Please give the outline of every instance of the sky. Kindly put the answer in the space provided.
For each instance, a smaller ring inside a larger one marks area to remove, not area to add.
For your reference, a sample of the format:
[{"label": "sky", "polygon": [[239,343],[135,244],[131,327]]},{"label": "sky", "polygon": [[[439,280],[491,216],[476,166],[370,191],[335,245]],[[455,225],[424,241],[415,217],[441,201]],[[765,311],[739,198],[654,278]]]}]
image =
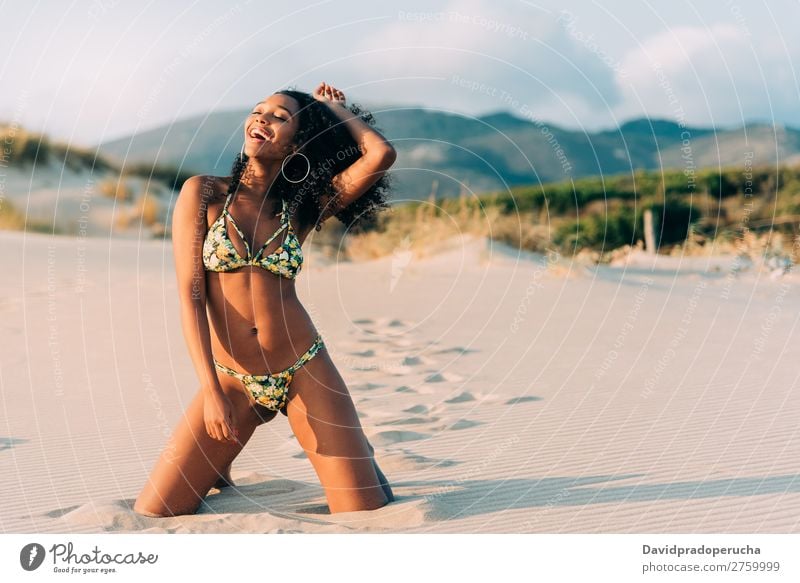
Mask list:
[{"label": "sky", "polygon": [[533,121],[587,131],[611,129],[640,116],[670,119],[692,126],[734,127],[753,120],[800,127],[800,75],[793,64],[800,61],[800,2],[784,0],[620,1],[481,0],[373,2],[346,0],[277,3],[253,0],[217,1],[30,0],[0,2],[0,122],[48,134],[51,138],[87,146],[208,112],[249,107],[280,88],[293,87],[310,92],[322,80],[342,90],[349,101],[363,104],[379,116],[381,110],[414,107],[469,116],[505,111]]}]

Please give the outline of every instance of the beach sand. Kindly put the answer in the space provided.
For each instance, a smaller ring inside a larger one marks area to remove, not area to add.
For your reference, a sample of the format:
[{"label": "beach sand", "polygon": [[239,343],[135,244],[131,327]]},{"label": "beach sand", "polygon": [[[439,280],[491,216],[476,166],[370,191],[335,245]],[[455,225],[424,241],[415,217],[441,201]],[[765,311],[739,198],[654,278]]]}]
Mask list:
[{"label": "beach sand", "polygon": [[615,265],[583,266],[569,260],[516,251],[488,240],[464,238],[440,254],[418,260],[405,253],[362,263],[334,263],[311,251],[296,286],[348,385],[381,467],[398,500],[375,511],[329,514],[317,477],[282,415],[260,427],[231,467],[236,487],[210,491],[197,515],[164,518],[144,518],[130,509],[179,417],[199,387],[180,328],[170,242],[84,238],[1,232],[4,268],[0,284],[0,386],[2,393],[0,468],[9,494],[0,500],[0,526],[3,532],[203,532],[672,533],[784,533],[800,531],[800,401],[797,397],[800,349],[795,331],[800,313],[797,273],[774,279],[756,267],[734,273],[734,258],[632,257]]}]

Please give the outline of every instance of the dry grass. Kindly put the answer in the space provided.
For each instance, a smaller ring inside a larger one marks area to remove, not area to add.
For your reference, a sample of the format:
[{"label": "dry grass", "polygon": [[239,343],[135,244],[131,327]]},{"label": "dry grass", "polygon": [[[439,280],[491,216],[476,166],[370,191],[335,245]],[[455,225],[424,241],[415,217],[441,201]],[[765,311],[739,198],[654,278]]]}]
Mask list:
[{"label": "dry grass", "polygon": [[709,241],[690,232],[685,243],[679,246],[675,246],[671,251],[671,255],[706,256],[712,253],[716,255],[741,255],[746,256],[755,261],[763,257],[776,256],[786,256],[795,264],[800,260],[800,235],[788,236],[778,232],[766,232],[758,233],[748,230],[736,237],[726,236],[718,236],[713,241]]},{"label": "dry grass", "polygon": [[44,233],[63,233],[62,229],[56,228],[50,223],[46,221],[31,218],[24,215],[7,199],[0,199],[0,230],[37,232]]},{"label": "dry grass", "polygon": [[[347,236],[344,255],[351,260],[369,260],[400,252],[411,252],[414,257],[424,257],[445,250],[453,244],[453,238],[466,234],[490,238],[517,248],[546,254],[558,249],[551,239],[558,226],[567,219],[552,217],[552,221],[544,223],[539,213],[531,212],[504,214],[499,207],[468,198],[463,194],[458,198],[436,202],[431,196],[426,202],[391,208],[381,216],[378,230],[362,234]],[[756,233],[751,231],[736,235],[723,231],[712,239],[704,237],[691,230],[685,242],[661,250],[660,254],[691,256],[726,255],[746,255],[755,262],[770,257],[788,258],[794,265],[800,261],[800,237],[784,236],[777,232]],[[571,261],[586,265],[612,262],[636,249],[643,250],[643,241],[637,241],[635,245],[625,245],[602,253],[587,247],[577,250]],[[340,234],[331,234],[331,249],[340,243]]]},{"label": "dry grass", "polygon": [[129,186],[123,175],[120,175],[118,179],[108,179],[100,181],[98,185],[99,192],[105,197],[113,199],[120,203],[132,201],[134,197],[133,189]]},{"label": "dry grass", "polygon": [[465,235],[488,236],[498,227],[492,226],[504,224],[506,217],[500,216],[500,209],[496,207],[482,207],[477,204],[470,204],[466,195],[456,198],[454,206],[451,201],[436,203],[432,196],[425,202],[405,205],[401,207],[393,207],[381,215],[378,230],[347,237],[346,256],[353,260],[368,260],[390,255],[400,250],[411,253],[415,257],[425,257],[446,249],[452,244],[452,238]]},{"label": "dry grass", "polygon": [[0,229],[5,230],[24,230],[25,226],[25,218],[8,200],[0,200]]},{"label": "dry grass", "polygon": [[[683,244],[673,246],[661,255],[688,257],[736,256],[749,259],[753,264],[770,263],[774,266],[791,264],[796,265],[800,259],[800,235],[786,236],[778,232],[767,232],[759,233],[749,230],[735,237],[728,233],[719,235],[712,239],[706,238],[691,231]],[[590,256],[594,263],[611,263],[624,259],[633,251],[644,251],[644,245],[640,239],[634,246],[626,245],[602,254],[585,249],[580,252],[588,258]]]},{"label": "dry grass", "polygon": [[407,251],[419,258],[435,254],[450,247],[454,238],[466,235],[489,238],[521,249],[544,253],[552,250],[553,222],[542,222],[540,213],[531,211],[507,214],[499,206],[468,196],[463,191],[459,197],[436,201],[432,195],[426,201],[392,208],[381,216],[378,230],[347,237],[346,254],[352,260],[372,259],[389,255],[399,251]]},{"label": "dry grass", "polygon": [[154,196],[146,194],[137,200],[133,207],[126,211],[121,210],[116,220],[116,226],[121,229],[139,226],[145,226],[151,229],[154,233],[163,235],[164,231],[164,225],[160,221],[160,206]]}]

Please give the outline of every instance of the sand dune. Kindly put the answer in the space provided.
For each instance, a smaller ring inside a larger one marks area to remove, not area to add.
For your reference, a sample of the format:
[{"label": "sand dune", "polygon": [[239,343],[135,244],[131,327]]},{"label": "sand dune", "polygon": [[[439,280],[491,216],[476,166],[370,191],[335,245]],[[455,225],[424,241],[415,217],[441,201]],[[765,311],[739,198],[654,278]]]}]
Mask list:
[{"label": "sand dune", "polygon": [[196,515],[159,519],[137,516],[130,508],[177,419],[198,388],[181,333],[169,242],[0,233],[6,260],[0,287],[0,369],[3,427],[0,437],[0,467],[12,495],[0,500],[0,528],[10,532],[797,532],[800,505],[797,373],[800,351],[795,331],[800,307],[797,273],[774,279],[756,265],[733,274],[731,258],[651,258],[634,254],[618,265],[594,267],[515,251],[482,239],[465,239],[450,251],[398,267],[390,257],[370,262],[331,264],[311,251],[297,287],[349,386],[380,465],[392,484],[398,500],[376,511],[329,514],[318,479],[282,415],[259,429],[232,466],[236,487],[211,491]]}]

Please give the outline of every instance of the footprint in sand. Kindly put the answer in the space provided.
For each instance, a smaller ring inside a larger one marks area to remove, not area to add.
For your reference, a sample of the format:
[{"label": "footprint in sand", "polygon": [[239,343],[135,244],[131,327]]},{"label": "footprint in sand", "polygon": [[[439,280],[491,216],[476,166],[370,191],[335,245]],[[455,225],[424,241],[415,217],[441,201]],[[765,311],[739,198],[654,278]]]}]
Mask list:
[{"label": "footprint in sand", "polygon": [[479,421],[474,421],[466,419],[460,419],[452,423],[446,424],[431,428],[432,431],[442,431],[459,430],[466,429],[480,425],[486,424],[485,422]]},{"label": "footprint in sand", "polygon": [[396,443],[426,439],[431,437],[431,435],[412,431],[393,430],[380,432],[370,438],[374,445],[383,446],[392,445]]},{"label": "footprint in sand", "polygon": [[375,364],[367,364],[369,365],[357,366],[351,366],[350,369],[354,371],[365,372],[380,372],[380,367]]},{"label": "footprint in sand", "polygon": [[383,384],[369,382],[364,383],[351,385],[354,390],[365,391],[370,391],[386,386]]},{"label": "footprint in sand", "polygon": [[440,419],[437,417],[432,417],[428,418],[424,417],[409,417],[407,418],[403,418],[381,422],[376,424],[376,426],[397,425],[404,425],[417,424],[430,423],[438,421]]},{"label": "footprint in sand", "polygon": [[397,366],[388,366],[383,369],[386,373],[395,376],[405,376],[414,373],[414,368],[407,366],[399,365]]},{"label": "footprint in sand", "polygon": [[423,356],[409,356],[407,350],[397,351],[393,355],[391,351],[384,348],[376,350],[369,349],[364,351],[347,353],[352,362],[349,368],[353,370],[366,371],[386,372],[390,374],[399,375],[410,374],[414,372],[420,372],[419,367],[425,365],[436,365],[436,361],[431,360]]},{"label": "footprint in sand", "polygon": [[474,396],[469,392],[463,392],[455,397],[448,399],[443,402],[448,403],[460,403],[465,402],[472,401],[476,400]]},{"label": "footprint in sand", "polygon": [[397,387],[394,392],[409,393],[419,393],[416,390],[407,386],[403,385],[404,386]]},{"label": "footprint in sand", "polygon": [[[364,336],[370,337],[374,337],[376,333],[374,329],[370,328],[363,328],[361,329],[356,331],[357,334]],[[363,340],[367,340],[366,338]]]},{"label": "footprint in sand", "polygon": [[378,455],[381,468],[387,472],[412,471],[416,471],[427,468],[448,467],[462,463],[451,459],[437,459],[414,453],[413,451],[404,448],[399,451],[387,451]]},{"label": "footprint in sand", "polygon": [[464,379],[461,376],[453,373],[446,372],[442,373],[439,372],[432,374],[425,378],[424,382],[428,383],[449,382],[458,382]]},{"label": "footprint in sand", "polygon": [[424,405],[420,404],[408,408],[403,410],[403,412],[411,413],[416,414],[423,414],[428,412],[428,407]]},{"label": "footprint in sand", "polygon": [[59,518],[68,513],[73,511],[80,507],[80,505],[74,505],[68,507],[56,509],[49,511],[44,513],[44,516],[51,518]]},{"label": "footprint in sand", "polygon": [[6,437],[0,437],[0,451],[12,448],[16,445],[28,442],[29,440],[24,438]]},{"label": "footprint in sand", "polygon": [[404,320],[396,318],[379,318],[374,322],[376,326],[385,329],[402,329],[409,330],[415,326],[416,322],[409,320]]},{"label": "footprint in sand", "polygon": [[485,422],[465,419],[459,419],[456,423],[452,424],[449,428],[451,430],[458,430],[465,429],[480,425],[485,424]]},{"label": "footprint in sand", "polygon": [[458,346],[453,347],[436,351],[435,354],[440,354],[455,353],[460,355],[464,355],[473,352],[480,352],[476,349],[471,349],[464,347]]},{"label": "footprint in sand", "polygon": [[420,356],[406,356],[402,361],[402,365],[407,366],[415,366],[427,364],[434,364],[436,361],[432,359]]},{"label": "footprint in sand", "polygon": [[354,332],[362,336],[376,336],[384,339],[387,337],[393,338],[405,335],[411,332],[415,322],[402,320],[395,318],[379,318],[377,319],[363,318],[351,322],[359,328]]},{"label": "footprint in sand", "polygon": [[417,356],[405,356],[397,365],[384,367],[383,370],[392,375],[398,376],[411,374],[415,372],[414,368],[423,365],[436,363],[428,358]]},{"label": "footprint in sand", "polygon": [[520,397],[515,397],[508,400],[503,403],[507,405],[512,405],[520,403],[538,401],[542,400],[542,397],[532,396],[522,396]]}]

